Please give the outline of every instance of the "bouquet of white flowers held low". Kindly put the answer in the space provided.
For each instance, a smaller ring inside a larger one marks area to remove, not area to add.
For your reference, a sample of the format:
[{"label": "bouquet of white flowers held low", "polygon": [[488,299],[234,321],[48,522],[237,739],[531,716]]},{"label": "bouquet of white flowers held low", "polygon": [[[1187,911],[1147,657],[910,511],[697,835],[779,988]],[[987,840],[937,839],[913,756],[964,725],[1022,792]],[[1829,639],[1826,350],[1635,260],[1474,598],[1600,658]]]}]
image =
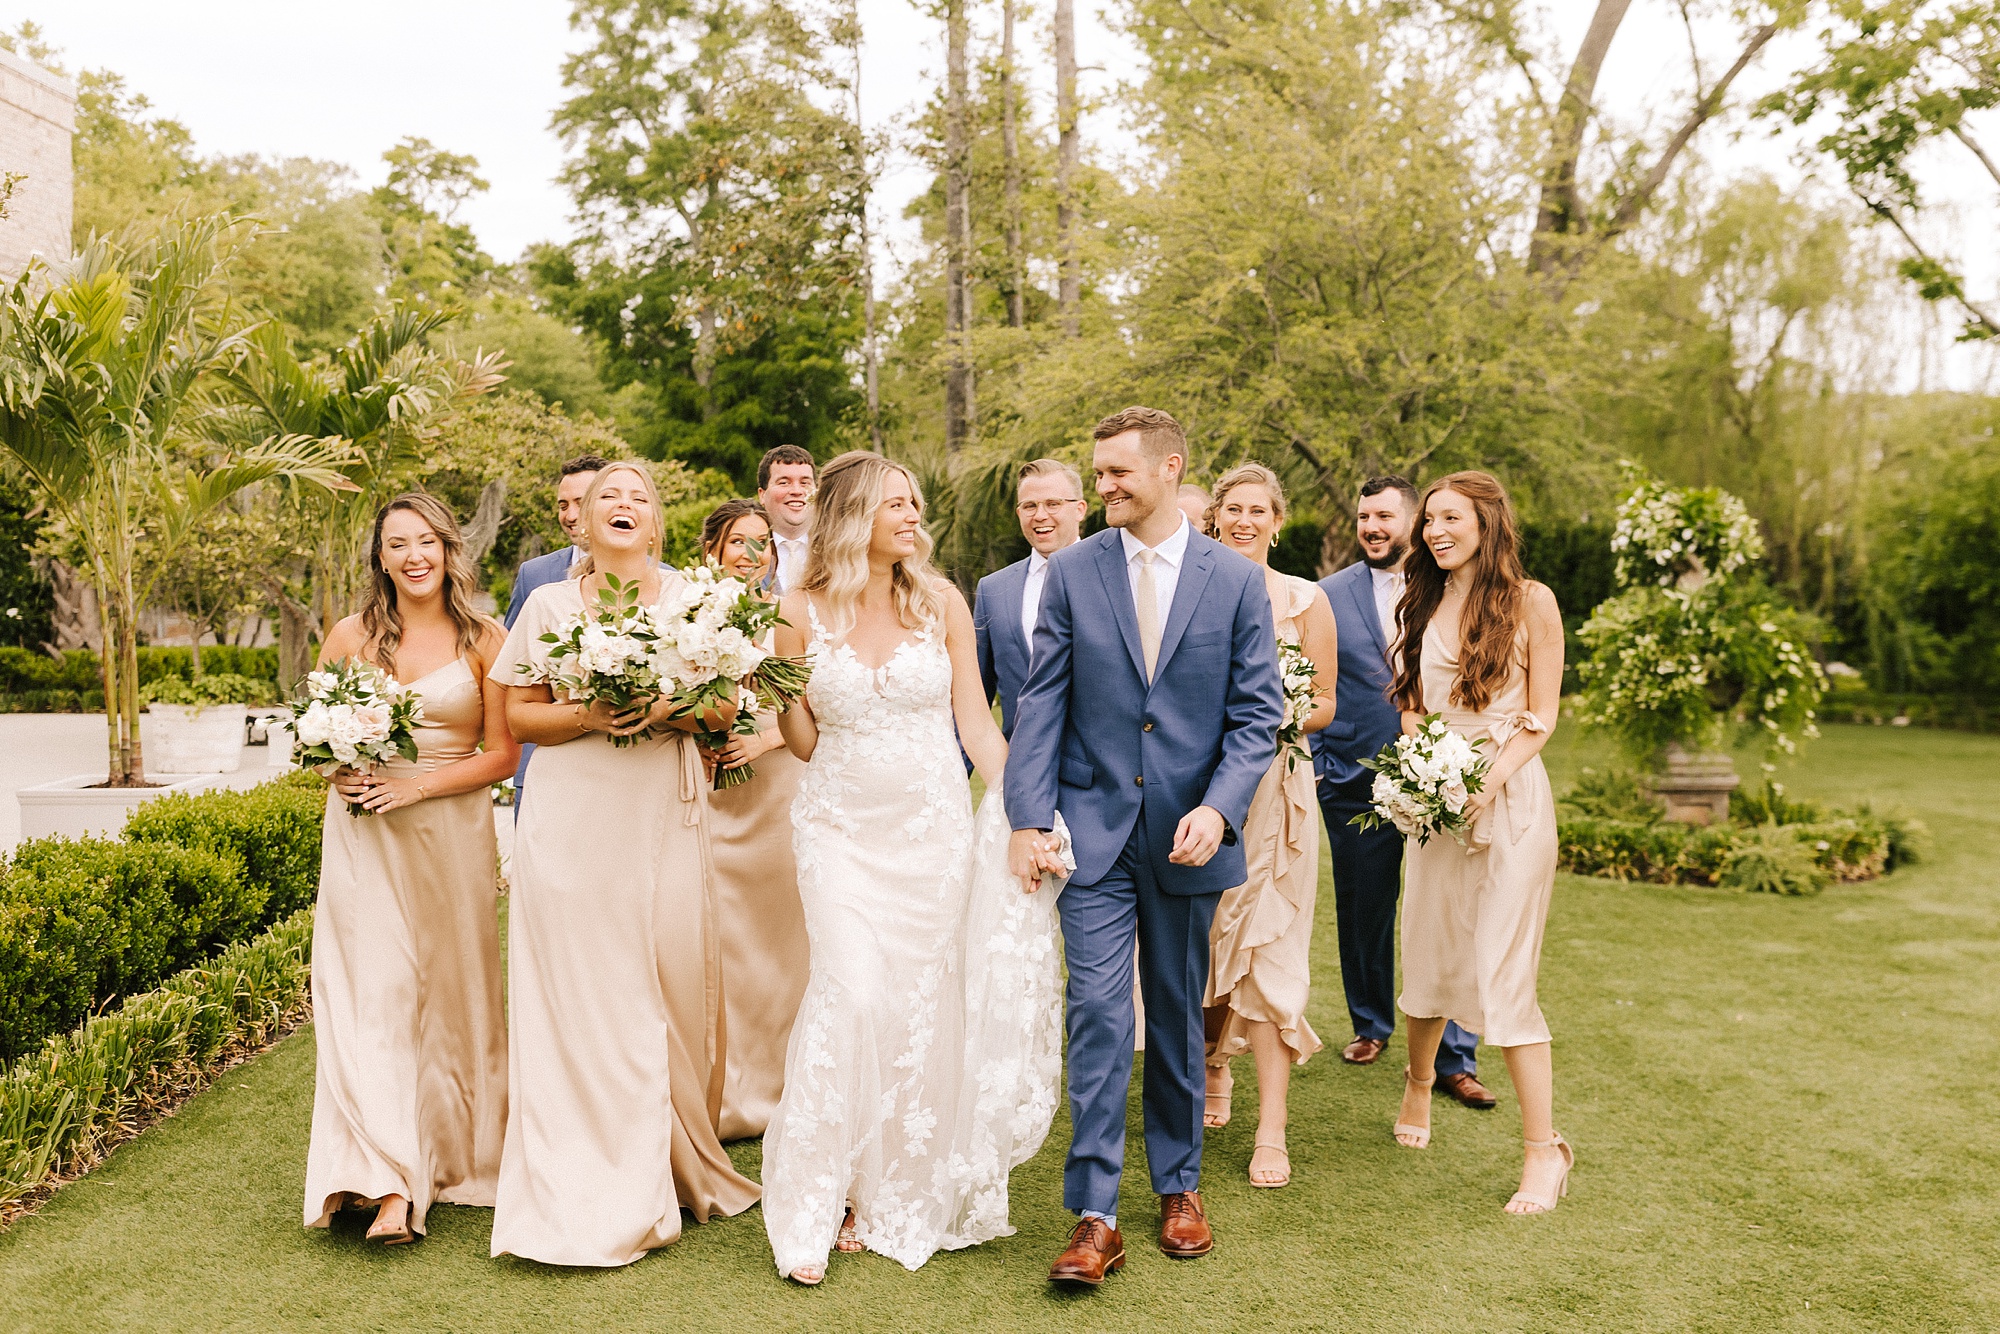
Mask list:
[{"label": "bouquet of white flowers held low", "polygon": [[1472,795],[1481,791],[1492,761],[1480,754],[1475,744],[1450,728],[1437,713],[1423,717],[1414,733],[1398,736],[1373,758],[1359,762],[1376,773],[1371,794],[1374,809],[1349,821],[1367,831],[1389,821],[1405,836],[1415,836],[1422,846],[1434,833],[1450,833],[1462,842],[1468,823],[1463,812]]},{"label": "bouquet of white flowers held low", "polygon": [[1278,656],[1286,703],[1284,720],[1277,734],[1278,745],[1286,756],[1288,773],[1302,760],[1310,761],[1310,751],[1303,725],[1315,707],[1314,683],[1317,671],[1316,665],[1297,642],[1279,639]]},{"label": "bouquet of white flowers held low", "polygon": [[[369,773],[377,763],[398,757],[415,762],[418,754],[413,730],[422,722],[422,698],[379,668],[353,659],[344,659],[309,674],[299,695],[288,704],[297,745],[293,762],[329,778],[342,767]],[[349,801],[346,808],[353,817],[372,814],[367,808]]]},{"label": "bouquet of white flowers held low", "polygon": [[[698,731],[697,740],[711,751],[726,746],[731,735],[755,735],[759,707],[783,711],[804,694],[811,670],[808,659],[779,657],[760,647],[773,625],[781,623],[777,603],[761,598],[743,581],[707,564],[682,569],[683,585],[662,609],[659,626],[661,644],[656,657],[664,688],[671,694],[680,713],[704,714],[732,704],[737,712],[728,731]],[[719,791],[742,783],[755,776],[751,764],[727,768],[717,765],[712,786]]]},{"label": "bouquet of white flowers held low", "polygon": [[[595,608],[587,607],[555,630],[542,634],[539,641],[549,645],[547,665],[517,664],[516,671],[530,683],[545,683],[574,701],[589,704],[604,701],[617,712],[650,706],[668,689],[657,660],[665,640],[654,608],[640,605],[640,584],[607,573]],[[627,747],[650,734],[650,729],[635,734],[610,737],[615,746]]]}]

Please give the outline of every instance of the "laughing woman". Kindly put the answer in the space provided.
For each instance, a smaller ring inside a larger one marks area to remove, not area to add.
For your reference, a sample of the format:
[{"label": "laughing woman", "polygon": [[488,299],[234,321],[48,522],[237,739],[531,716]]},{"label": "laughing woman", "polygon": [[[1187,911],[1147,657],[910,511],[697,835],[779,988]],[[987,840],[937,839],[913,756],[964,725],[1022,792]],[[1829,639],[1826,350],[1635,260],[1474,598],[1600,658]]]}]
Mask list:
[{"label": "laughing woman", "polygon": [[[759,714],[757,735],[735,737],[712,759],[726,768],[754,765],[750,780],[709,794],[709,815],[722,953],[728,1054],[720,1133],[725,1140],[761,1136],[782,1091],[787,1043],[806,986],[809,967],[804,911],[799,897],[790,812],[805,765],[785,748],[775,713]],[[725,571],[758,588],[767,588],[773,562],[768,517],[757,501],[737,499],[718,506],[703,524],[703,553]]]},{"label": "laughing woman", "polygon": [[[315,1096],[306,1177],[304,1222],[319,1228],[341,1207],[380,1203],[367,1238],[387,1244],[407,1243],[424,1232],[431,1203],[493,1205],[506,1111],[506,1051],[496,919],[496,845],[488,787],[512,771],[518,748],[505,723],[505,690],[483,678],[502,646],[503,631],[471,606],[474,576],[450,511],[428,494],[397,496],[376,516],[362,610],[337,624],[322,646],[321,663],[353,658],[372,663],[416,690],[423,701],[415,762],[395,760],[368,776],[341,770],[329,797],[312,954],[312,992],[317,1050]],[[371,816],[352,819],[344,804],[361,805]]]},{"label": "laughing woman", "polygon": [[553,1264],[607,1267],[627,1264],[680,1236],[683,1209],[699,1221],[743,1211],[758,1199],[758,1187],[735,1172],[717,1137],[726,1054],[720,1020],[721,958],[704,816],[706,786],[689,719],[673,718],[667,700],[626,712],[554,697],[546,684],[527,684],[517,667],[547,665],[541,637],[593,606],[612,575],[639,584],[642,601],[657,607],[680,585],[680,575],[657,564],[662,542],[660,507],[645,464],[616,462],[599,471],[584,501],[589,554],[569,579],[534,591],[490,671],[508,690],[507,717],[516,735],[537,745],[533,768],[538,800],[524,805],[517,829],[509,926],[510,1078],[509,1112],[491,1250]]}]

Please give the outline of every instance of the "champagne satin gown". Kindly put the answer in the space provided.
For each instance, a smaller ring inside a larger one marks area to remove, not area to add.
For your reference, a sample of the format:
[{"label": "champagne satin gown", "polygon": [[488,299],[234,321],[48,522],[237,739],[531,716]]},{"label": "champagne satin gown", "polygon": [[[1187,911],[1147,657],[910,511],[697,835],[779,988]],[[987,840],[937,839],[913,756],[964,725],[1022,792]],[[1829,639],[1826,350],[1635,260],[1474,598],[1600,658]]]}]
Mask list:
[{"label": "champagne satin gown", "polygon": [[[680,1236],[683,1209],[699,1221],[740,1212],[758,1200],[759,1188],[734,1170],[718,1138],[725,1054],[721,1029],[722,970],[705,816],[706,781],[692,737],[672,731],[621,749],[602,733],[537,748],[531,764],[535,800],[522,805],[513,856],[509,926],[509,1103],[491,1250],[552,1264],[605,1267],[627,1264]],[[519,685],[516,663],[545,663],[546,647],[537,639],[583,610],[579,581],[567,580],[535,590],[490,672],[493,680]],[[663,599],[680,577],[663,570]]]},{"label": "champagne satin gown", "polygon": [[[808,942],[792,843],[791,807],[806,766],[782,746],[756,759],[750,781],[709,794],[709,824],[721,940],[727,1048],[720,1133],[725,1140],[762,1136],[782,1092],[787,1045],[809,974]],[[760,728],[775,727],[775,714],[760,715]]]},{"label": "champagne satin gown", "polygon": [[[1309,958],[1319,869],[1319,824],[1312,762],[1305,758],[1290,766],[1281,752],[1261,781],[1244,824],[1247,881],[1223,893],[1211,927],[1211,971],[1204,1007],[1229,1006],[1222,1030],[1206,1060],[1213,1067],[1249,1050],[1248,1025],[1252,1022],[1272,1022],[1298,1065],[1323,1047],[1304,1015],[1310,992]],[[1280,590],[1272,596],[1277,637],[1296,643],[1303,638],[1305,613],[1320,594],[1314,583],[1292,576],[1280,576]]]},{"label": "champagne satin gown", "polygon": [[[1401,925],[1404,983],[1398,1006],[1409,1016],[1450,1018],[1491,1046],[1508,1047],[1552,1040],[1537,999],[1539,960],[1557,866],[1557,820],[1551,786],[1539,754],[1515,772],[1461,842],[1449,835],[1433,836],[1426,845],[1406,839],[1406,884]],[[1424,705],[1492,758],[1519,732],[1546,730],[1528,706],[1527,627],[1520,627],[1508,678],[1484,710],[1470,711],[1450,701],[1459,668],[1456,647],[1447,645],[1433,622],[1426,632],[1421,656]]]},{"label": "champagne satin gown", "polygon": [[[374,815],[352,816],[339,795],[329,790],[312,952],[312,994],[316,1048],[316,1084],[305,1186],[304,1223],[326,1227],[345,1193],[371,1199],[397,1193],[409,1199],[411,1227],[421,1234],[434,1201],[488,1207],[494,1203],[507,1105],[507,1057],[496,912],[497,850],[489,795],[483,788]],[[390,777],[432,770],[474,755],[485,731],[481,683],[465,658],[409,683],[422,696],[424,723],[416,730],[418,761],[392,761],[377,770]]]}]

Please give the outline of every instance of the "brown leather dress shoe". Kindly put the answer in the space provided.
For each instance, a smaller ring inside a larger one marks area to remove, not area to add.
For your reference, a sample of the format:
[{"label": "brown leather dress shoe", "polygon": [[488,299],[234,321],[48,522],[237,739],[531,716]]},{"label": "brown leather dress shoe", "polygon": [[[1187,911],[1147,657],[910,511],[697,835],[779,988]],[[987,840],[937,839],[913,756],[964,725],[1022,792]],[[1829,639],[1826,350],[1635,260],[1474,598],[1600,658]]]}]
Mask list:
[{"label": "brown leather dress shoe", "polygon": [[1497,1098],[1470,1073],[1461,1072],[1456,1074],[1440,1076],[1437,1080],[1437,1086],[1451,1097],[1466,1107],[1477,1110],[1489,1110],[1495,1107]]},{"label": "brown leather dress shoe", "polygon": [[1386,1041],[1357,1035],[1342,1051],[1341,1058],[1344,1062],[1360,1065],[1367,1065],[1375,1062],[1386,1047]]},{"label": "brown leather dress shoe", "polygon": [[1051,1282],[1075,1283],[1094,1287],[1101,1284],[1109,1274],[1116,1272],[1124,1266],[1125,1254],[1121,1235],[1101,1219],[1085,1218],[1074,1229],[1068,1247],[1052,1266],[1049,1276]]},{"label": "brown leather dress shoe", "polygon": [[1212,1234],[1198,1191],[1189,1191],[1160,1196],[1161,1213],[1160,1250],[1170,1258],[1197,1258],[1210,1252],[1214,1246]]}]

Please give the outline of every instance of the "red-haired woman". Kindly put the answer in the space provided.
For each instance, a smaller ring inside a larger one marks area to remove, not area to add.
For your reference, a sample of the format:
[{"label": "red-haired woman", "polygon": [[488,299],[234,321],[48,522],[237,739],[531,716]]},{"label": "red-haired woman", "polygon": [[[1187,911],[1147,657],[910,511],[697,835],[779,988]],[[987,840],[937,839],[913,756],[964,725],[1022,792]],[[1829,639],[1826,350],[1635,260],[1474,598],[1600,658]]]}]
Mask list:
[{"label": "red-haired woman", "polygon": [[1573,1153],[1553,1127],[1550,1034],[1536,998],[1539,957],[1557,864],[1557,814],[1540,754],[1557,720],[1565,648],[1559,610],[1550,589],[1528,578],[1519,559],[1517,524],[1506,491],[1490,474],[1468,470],[1433,482],[1424,495],[1397,614],[1401,632],[1393,694],[1407,733],[1428,713],[1437,713],[1493,762],[1483,787],[1467,804],[1470,826],[1464,845],[1449,837],[1409,842],[1402,930],[1404,986],[1399,1002],[1408,1019],[1410,1061],[1394,1138],[1407,1148],[1425,1148],[1429,1141],[1434,1058],[1447,1018],[1502,1049],[1522,1109],[1525,1157],[1519,1188],[1505,1207],[1510,1214],[1548,1213],[1565,1190]]}]

